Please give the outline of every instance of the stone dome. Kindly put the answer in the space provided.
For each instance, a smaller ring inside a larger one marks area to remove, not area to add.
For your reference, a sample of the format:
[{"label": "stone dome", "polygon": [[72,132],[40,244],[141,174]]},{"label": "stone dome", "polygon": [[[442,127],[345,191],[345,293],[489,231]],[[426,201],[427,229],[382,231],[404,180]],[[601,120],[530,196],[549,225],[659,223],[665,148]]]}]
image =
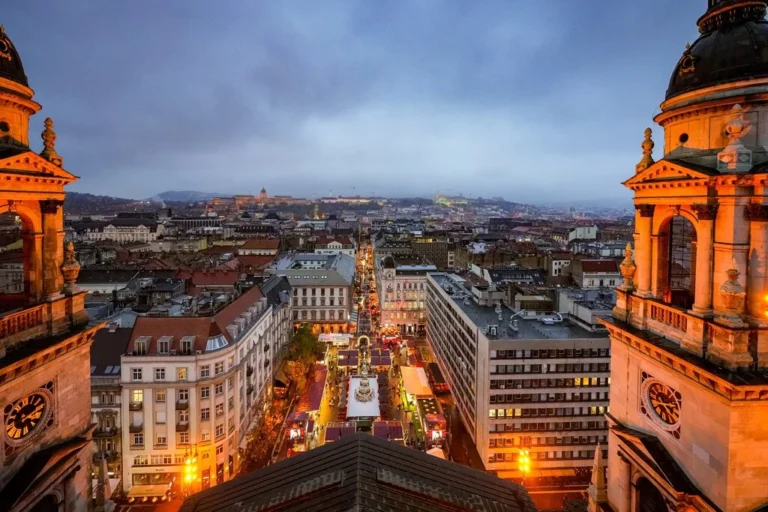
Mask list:
[{"label": "stone dome", "polygon": [[768,78],[768,23],[765,19],[767,0],[710,0],[707,12],[697,21],[701,35],[693,44],[687,47],[674,70],[666,94],[666,99],[695,90],[731,82],[760,78]]},{"label": "stone dome", "polygon": [[5,32],[4,27],[0,26],[0,78],[8,79],[28,87],[28,80],[23,68],[22,62],[18,53],[15,47],[8,36]]}]

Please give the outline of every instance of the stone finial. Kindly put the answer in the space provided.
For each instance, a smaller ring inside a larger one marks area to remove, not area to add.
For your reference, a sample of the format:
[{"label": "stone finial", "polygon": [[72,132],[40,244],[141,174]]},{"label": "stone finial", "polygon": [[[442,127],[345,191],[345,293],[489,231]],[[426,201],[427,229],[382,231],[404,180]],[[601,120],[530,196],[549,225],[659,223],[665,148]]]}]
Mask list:
[{"label": "stone finial", "polygon": [[74,247],[73,243],[70,240],[65,247],[64,254],[64,261],[60,268],[65,282],[65,292],[69,294],[75,293],[79,291],[76,282],[81,267],[79,263],[76,259]]},{"label": "stone finial", "polygon": [[655,163],[652,154],[655,144],[652,139],[652,132],[651,128],[646,128],[644,132],[644,140],[641,145],[643,156],[640,162],[636,166],[636,172],[638,173],[646,169]]},{"label": "stone finial", "polygon": [[738,280],[740,274],[736,260],[733,258],[732,267],[726,271],[728,279],[720,288],[719,293],[726,313],[720,317],[727,325],[738,326],[744,325],[741,316],[744,313],[745,299],[746,292]]},{"label": "stone finial", "polygon": [[60,167],[63,165],[63,159],[58,154],[55,149],[55,143],[57,136],[53,128],[53,120],[50,118],[46,118],[44,122],[45,130],[40,134],[44,144],[44,148],[40,154],[41,157]]},{"label": "stone finial", "polygon": [[636,265],[632,258],[633,253],[631,244],[627,243],[625,250],[625,257],[620,266],[620,269],[624,282],[619,288],[626,291],[630,291],[634,288],[633,281],[636,270]]},{"label": "stone finial", "polygon": [[731,114],[731,118],[726,125],[724,129],[724,133],[728,140],[727,146],[718,155],[718,160],[717,167],[719,172],[734,173],[744,173],[749,171],[752,167],[752,151],[746,148],[741,141],[743,137],[747,135],[751,128],[751,123],[744,118],[744,113],[741,105],[737,104],[732,107]]},{"label": "stone finial", "polygon": [[588,510],[591,512],[596,512],[600,510],[599,505],[607,502],[607,490],[605,478],[605,467],[602,449],[598,442],[596,448],[592,471],[590,484],[587,491],[589,500],[589,506]]}]

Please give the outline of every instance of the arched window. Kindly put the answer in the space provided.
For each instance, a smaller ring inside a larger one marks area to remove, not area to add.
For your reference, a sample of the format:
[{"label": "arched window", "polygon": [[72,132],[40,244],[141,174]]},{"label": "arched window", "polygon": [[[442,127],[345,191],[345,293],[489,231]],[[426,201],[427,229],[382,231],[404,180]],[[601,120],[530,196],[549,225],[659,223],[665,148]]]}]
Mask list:
[{"label": "arched window", "polygon": [[675,216],[667,223],[667,231],[666,286],[664,290],[664,301],[672,305],[687,309],[693,306],[695,290],[696,246],[696,230],[689,220],[681,216]]},{"label": "arched window", "polygon": [[642,478],[637,482],[638,504],[638,512],[655,512],[668,510],[663,497],[659,490],[646,478]]}]

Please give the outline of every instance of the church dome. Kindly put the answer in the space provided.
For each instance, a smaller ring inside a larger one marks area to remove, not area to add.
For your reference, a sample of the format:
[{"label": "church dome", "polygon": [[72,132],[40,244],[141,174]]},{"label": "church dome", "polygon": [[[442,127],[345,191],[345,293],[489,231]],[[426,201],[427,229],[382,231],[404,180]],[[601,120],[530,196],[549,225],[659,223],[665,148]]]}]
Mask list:
[{"label": "church dome", "polygon": [[23,85],[28,86],[27,78],[19,55],[15,47],[8,36],[4,31],[4,27],[0,26],[0,78],[4,78]]},{"label": "church dome", "polygon": [[759,78],[768,78],[768,23],[765,19],[767,0],[709,0],[709,9],[697,22],[701,35],[691,46],[687,47],[672,74],[666,94],[666,99],[691,91],[726,83]]}]

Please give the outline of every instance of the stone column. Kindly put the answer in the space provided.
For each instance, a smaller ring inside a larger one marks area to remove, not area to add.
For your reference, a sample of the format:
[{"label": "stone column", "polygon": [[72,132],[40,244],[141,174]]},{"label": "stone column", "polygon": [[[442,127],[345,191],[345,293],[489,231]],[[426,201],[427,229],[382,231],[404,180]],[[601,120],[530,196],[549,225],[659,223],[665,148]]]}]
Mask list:
[{"label": "stone column", "polygon": [[651,236],[654,205],[636,205],[636,233],[635,262],[637,266],[636,278],[637,282],[637,295],[646,297],[651,295],[652,252]]},{"label": "stone column", "polygon": [[25,233],[22,235],[23,243],[23,271],[24,289],[28,304],[35,304],[41,301],[44,295],[43,278],[43,233]]},{"label": "stone column", "polygon": [[63,248],[59,247],[60,243],[60,227],[59,218],[60,208],[63,204],[62,200],[48,199],[39,201],[43,223],[43,239],[42,243],[43,249],[43,286],[45,299],[51,301],[60,297],[63,281],[59,267],[62,262],[59,257],[61,253],[63,260]]},{"label": "stone column", "polygon": [[701,204],[691,206],[698,218],[696,261],[695,280],[695,288],[693,313],[703,317],[712,314],[713,278],[713,266],[714,221],[717,214],[718,204]]},{"label": "stone column", "polygon": [[[719,203],[714,229],[715,236],[713,262],[713,273],[712,290],[718,290],[727,280],[727,271],[733,267],[733,263],[735,259],[737,268],[742,274],[741,282],[742,286],[746,285],[746,269],[750,230],[749,223],[745,221],[745,213],[750,200],[748,196],[752,192],[745,187],[733,186],[723,186],[718,189]],[[712,305],[718,313],[723,313],[725,309],[718,293],[713,293]]]},{"label": "stone column", "polygon": [[750,243],[748,255],[747,280],[747,298],[746,309],[748,314],[757,319],[767,320],[766,315],[768,307],[766,279],[768,275],[768,205],[752,203],[747,208],[747,216],[750,222]]}]

